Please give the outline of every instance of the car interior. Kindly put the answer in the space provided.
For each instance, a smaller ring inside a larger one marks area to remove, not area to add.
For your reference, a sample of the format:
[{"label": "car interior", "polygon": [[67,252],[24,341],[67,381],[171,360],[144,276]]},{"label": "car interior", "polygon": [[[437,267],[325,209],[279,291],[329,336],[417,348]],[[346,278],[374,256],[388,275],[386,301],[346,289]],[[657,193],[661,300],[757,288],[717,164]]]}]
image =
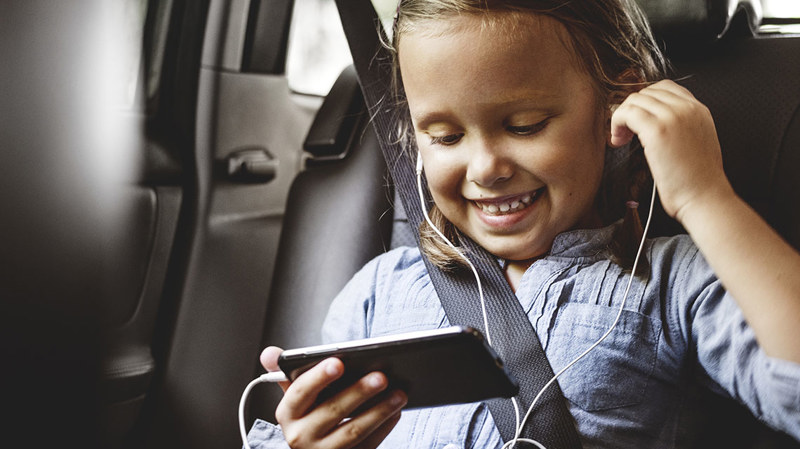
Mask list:
[{"label": "car interior", "polygon": [[[416,224],[407,221],[377,142],[353,66],[337,67],[335,83],[323,94],[299,92],[290,85],[288,55],[300,34],[321,32],[299,21],[298,13],[325,9],[326,0],[145,0],[129,2],[125,11],[141,50],[122,122],[129,131],[125,144],[106,136],[106,146],[125,145],[131,155],[104,185],[85,181],[109,165],[89,164],[75,142],[57,137],[67,127],[94,126],[69,111],[81,105],[80,94],[96,88],[64,53],[64,42],[79,42],[92,22],[105,20],[94,3],[53,6],[40,0],[1,7],[4,60],[22,61],[19,66],[65,78],[37,84],[30,91],[14,87],[38,82],[27,72],[0,72],[6,82],[4,101],[20,120],[4,119],[2,139],[10,147],[36,146],[26,159],[9,150],[4,157],[1,201],[9,212],[5,286],[4,325],[9,366],[26,366],[10,371],[6,388],[20,386],[5,406],[18,417],[9,421],[24,440],[60,440],[46,421],[61,420],[55,428],[68,446],[120,448],[240,447],[236,410],[245,385],[264,371],[257,357],[266,345],[294,348],[320,343],[320,328],[331,300],[361,266],[387,249],[415,243]],[[800,32],[800,17],[771,17],[767,0],[638,0],[672,64],[675,78],[712,110],[727,174],[738,193],[795,248],[800,249]],[[758,422],[737,403],[700,390],[705,399],[707,424],[697,447],[800,448],[799,442]],[[276,385],[261,384],[251,394],[247,411],[248,426],[256,418],[272,421],[282,393]],[[673,235],[684,231],[657,206],[649,235]],[[60,110],[29,100],[37,95],[52,99],[52,87],[81,89],[76,96],[65,95]],[[57,33],[60,47],[36,40],[42,32]],[[112,204],[116,215],[110,223],[97,207]],[[81,193],[99,188],[107,188],[104,201]],[[47,58],[30,62],[25,54],[47,49]],[[64,173],[40,169],[49,165],[81,168]],[[81,210],[59,221],[57,211],[70,207]],[[70,373],[51,386],[60,368]],[[59,184],[48,173],[74,180]],[[32,122],[22,118],[56,111]],[[305,49],[310,58],[328,58]],[[30,205],[19,198],[39,198]],[[54,146],[62,159],[51,158]],[[77,192],[61,201],[68,189]]]}]

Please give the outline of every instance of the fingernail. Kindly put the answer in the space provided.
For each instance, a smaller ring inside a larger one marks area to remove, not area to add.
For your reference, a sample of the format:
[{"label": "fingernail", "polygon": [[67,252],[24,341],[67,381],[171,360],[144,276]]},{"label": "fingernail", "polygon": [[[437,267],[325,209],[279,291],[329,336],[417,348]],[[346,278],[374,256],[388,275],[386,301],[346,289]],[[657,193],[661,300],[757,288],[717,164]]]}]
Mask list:
[{"label": "fingernail", "polygon": [[326,374],[333,376],[333,375],[337,375],[339,372],[339,368],[338,363],[334,360],[328,360],[326,363],[325,370]]},{"label": "fingernail", "polygon": [[370,386],[374,388],[378,388],[382,386],[383,383],[382,376],[376,373],[375,373],[368,376],[367,381]]}]

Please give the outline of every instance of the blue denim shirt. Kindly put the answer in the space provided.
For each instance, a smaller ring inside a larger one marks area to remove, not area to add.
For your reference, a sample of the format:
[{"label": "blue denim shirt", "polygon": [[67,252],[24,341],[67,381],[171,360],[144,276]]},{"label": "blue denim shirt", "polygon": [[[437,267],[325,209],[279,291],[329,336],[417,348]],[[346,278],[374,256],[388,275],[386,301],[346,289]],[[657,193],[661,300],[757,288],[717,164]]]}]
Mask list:
[{"label": "blue denim shirt", "polygon": [[[635,278],[618,325],[605,341],[558,378],[585,448],[626,447],[670,448],[690,445],[698,422],[696,387],[698,383],[743,402],[758,418],[800,440],[800,364],[771,358],[763,353],[734,301],[726,292],[688,235],[649,240],[645,249],[651,268],[649,279]],[[607,249],[614,226],[601,229],[573,231],[558,235],[549,254],[531,265],[520,282],[516,293],[534,328],[556,373],[602,336],[615,320],[630,275],[608,260]],[[364,267],[334,300],[322,332],[328,342],[365,338],[449,326],[417,248],[400,248],[381,255]],[[478,403],[406,411],[381,448],[501,448],[502,441],[486,406]],[[254,448],[286,448],[278,427],[259,420],[250,432],[250,441]]]}]

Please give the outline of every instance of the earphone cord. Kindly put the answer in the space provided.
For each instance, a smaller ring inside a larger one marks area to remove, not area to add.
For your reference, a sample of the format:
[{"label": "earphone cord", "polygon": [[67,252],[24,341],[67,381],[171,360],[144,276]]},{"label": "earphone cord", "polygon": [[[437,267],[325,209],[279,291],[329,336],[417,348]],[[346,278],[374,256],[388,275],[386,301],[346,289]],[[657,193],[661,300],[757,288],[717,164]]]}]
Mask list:
[{"label": "earphone cord", "polygon": [[422,212],[427,223],[441,239],[463,259],[470,267],[476,280],[482,309],[482,314],[484,322],[485,336],[488,343],[491,347],[492,342],[488,324],[488,315],[486,309],[482,285],[479,274],[470,259],[465,256],[463,252],[454,245],[432,222],[429,216],[425,202],[421,178],[422,166],[420,157],[418,155],[417,167],[416,171],[417,177],[417,184]]},{"label": "earphone cord", "polygon": [[617,325],[620,319],[637,269],[641,254],[642,254],[653,212],[657,190],[655,184],[653,186],[647,220],[644,228],[643,233],[631,271],[631,273],[617,314],[615,320],[608,330],[592,345],[563,368],[543,387],[534,399],[525,415],[522,422],[518,427],[514,440],[503,446],[503,449],[507,447],[513,448],[517,441],[531,442],[543,449],[547,449],[537,442],[530,440],[518,438],[522,430],[537,402],[549,386],[553,384],[563,373],[597,347],[601,342],[607,338]]},{"label": "earphone cord", "polygon": [[[519,418],[519,406],[515,398],[511,399],[514,407],[516,419],[516,431],[514,439],[504,444],[501,449],[513,448],[517,442],[525,442],[533,444],[541,449],[547,448],[537,441],[526,438],[520,438],[521,433],[537,402],[548,388],[567,370],[592,351],[611,334],[619,322],[631,287],[646,240],[653,212],[657,190],[654,183],[652,191],[648,215],[641,240],[635,257],[631,272],[616,318],[609,328],[597,341],[558,372],[547,382],[535,397],[521,422]],[[491,345],[491,341],[485,302],[481,281],[477,271],[471,262],[430,220],[425,202],[421,179],[422,167],[422,158],[418,155],[416,171],[419,196],[424,217],[427,223],[444,242],[459,254],[462,259],[466,261],[472,270],[478,286],[487,342]]]},{"label": "earphone cord", "polygon": [[251,381],[246,387],[241,397],[238,409],[238,413],[239,429],[244,448],[251,449],[251,447],[247,438],[247,432],[245,426],[245,418],[244,416],[246,400],[251,391],[256,385],[265,381],[262,376]]}]

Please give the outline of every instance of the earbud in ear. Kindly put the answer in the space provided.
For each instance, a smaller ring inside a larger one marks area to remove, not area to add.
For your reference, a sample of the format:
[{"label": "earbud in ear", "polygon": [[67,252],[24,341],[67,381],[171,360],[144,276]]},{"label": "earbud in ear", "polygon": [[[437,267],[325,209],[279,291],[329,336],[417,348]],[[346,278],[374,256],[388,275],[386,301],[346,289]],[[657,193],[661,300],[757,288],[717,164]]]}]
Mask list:
[{"label": "earbud in ear", "polygon": [[421,155],[418,151],[416,166],[416,171],[417,175],[421,174],[421,173],[423,169],[423,164],[421,156]]}]

